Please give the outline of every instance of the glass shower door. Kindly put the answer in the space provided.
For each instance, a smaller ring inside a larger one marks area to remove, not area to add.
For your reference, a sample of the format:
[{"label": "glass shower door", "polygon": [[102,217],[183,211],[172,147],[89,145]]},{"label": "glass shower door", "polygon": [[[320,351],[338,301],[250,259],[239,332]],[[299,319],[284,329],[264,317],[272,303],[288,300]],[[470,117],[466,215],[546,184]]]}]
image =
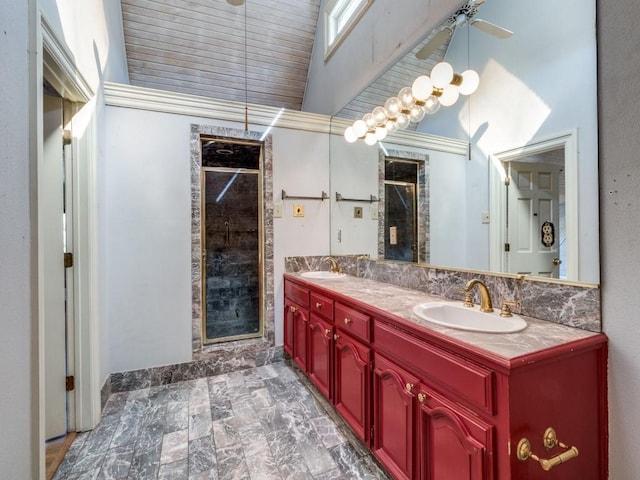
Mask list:
[{"label": "glass shower door", "polygon": [[203,168],[203,212],[203,301],[203,330],[205,344],[261,336],[262,332],[261,244],[261,229],[260,174],[259,170],[221,168]]}]

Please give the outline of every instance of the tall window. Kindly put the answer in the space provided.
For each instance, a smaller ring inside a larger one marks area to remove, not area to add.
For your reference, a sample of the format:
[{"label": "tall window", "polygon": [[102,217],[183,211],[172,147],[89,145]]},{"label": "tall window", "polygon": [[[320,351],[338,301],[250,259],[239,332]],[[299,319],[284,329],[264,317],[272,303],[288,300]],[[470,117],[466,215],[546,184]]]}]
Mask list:
[{"label": "tall window", "polygon": [[330,0],[327,5],[325,12],[325,59],[328,59],[371,4],[374,0]]}]

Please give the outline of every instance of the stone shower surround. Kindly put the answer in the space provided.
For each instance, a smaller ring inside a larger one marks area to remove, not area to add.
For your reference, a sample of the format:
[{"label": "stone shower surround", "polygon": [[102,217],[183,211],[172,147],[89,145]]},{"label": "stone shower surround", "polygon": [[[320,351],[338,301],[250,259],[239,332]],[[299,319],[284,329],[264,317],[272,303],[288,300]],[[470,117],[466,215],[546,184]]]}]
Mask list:
[{"label": "stone shower surround", "polygon": [[208,345],[203,345],[202,339],[201,254],[201,164],[200,141],[201,136],[229,140],[246,140],[261,141],[262,132],[247,132],[243,130],[205,125],[191,124],[190,144],[192,243],[192,361],[183,363],[111,374],[102,390],[103,400],[113,393],[167,384],[230,372],[236,370],[257,367],[283,359],[282,346],[275,346],[273,242],[273,187],[272,164],[272,137],[268,134],[263,141],[262,187],[263,199],[263,273],[264,284],[263,305],[263,337],[253,339]]},{"label": "stone shower surround", "polygon": [[[380,262],[362,258],[358,256],[335,256],[345,273],[351,275],[412,289],[454,300],[464,301],[463,287],[471,278],[478,278],[484,282],[490,290],[494,306],[500,307],[503,301],[518,301],[520,306],[512,309],[515,313],[593,332],[602,332],[600,312],[600,290],[597,286],[530,278],[519,279],[514,274],[495,274],[465,270],[449,269],[427,265],[393,262],[388,261]],[[285,259],[285,271],[293,273],[311,270],[326,270],[329,266],[320,260],[325,257],[290,257]],[[479,299],[477,289],[474,293],[474,302],[479,304]]]}]

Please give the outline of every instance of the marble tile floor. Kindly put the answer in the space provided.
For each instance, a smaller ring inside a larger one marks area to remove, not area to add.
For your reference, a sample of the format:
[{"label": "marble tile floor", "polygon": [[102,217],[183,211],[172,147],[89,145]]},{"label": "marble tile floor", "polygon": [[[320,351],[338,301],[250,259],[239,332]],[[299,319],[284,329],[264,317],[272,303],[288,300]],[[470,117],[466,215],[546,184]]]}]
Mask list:
[{"label": "marble tile floor", "polygon": [[101,423],[92,431],[78,434],[57,471],[54,480],[102,480],[121,479],[144,480],[274,480],[278,479],[304,480],[374,480],[386,478],[370,455],[357,441],[348,440],[354,435],[330,410],[326,411],[289,366],[282,361],[264,366],[206,378],[128,392],[115,393],[110,397],[104,409]]}]

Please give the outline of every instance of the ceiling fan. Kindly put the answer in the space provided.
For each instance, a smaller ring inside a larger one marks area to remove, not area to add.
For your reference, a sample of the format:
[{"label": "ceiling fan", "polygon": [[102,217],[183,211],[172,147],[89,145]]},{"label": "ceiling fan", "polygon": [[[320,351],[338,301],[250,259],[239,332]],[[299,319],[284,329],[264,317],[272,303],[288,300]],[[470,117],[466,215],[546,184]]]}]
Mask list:
[{"label": "ceiling fan", "polygon": [[416,57],[421,60],[427,59],[443,44],[451,37],[456,29],[468,25],[473,26],[484,32],[492,35],[498,38],[507,38],[513,35],[512,31],[494,24],[487,21],[475,18],[479,8],[487,0],[469,0],[445,21],[445,25],[416,53]]}]

